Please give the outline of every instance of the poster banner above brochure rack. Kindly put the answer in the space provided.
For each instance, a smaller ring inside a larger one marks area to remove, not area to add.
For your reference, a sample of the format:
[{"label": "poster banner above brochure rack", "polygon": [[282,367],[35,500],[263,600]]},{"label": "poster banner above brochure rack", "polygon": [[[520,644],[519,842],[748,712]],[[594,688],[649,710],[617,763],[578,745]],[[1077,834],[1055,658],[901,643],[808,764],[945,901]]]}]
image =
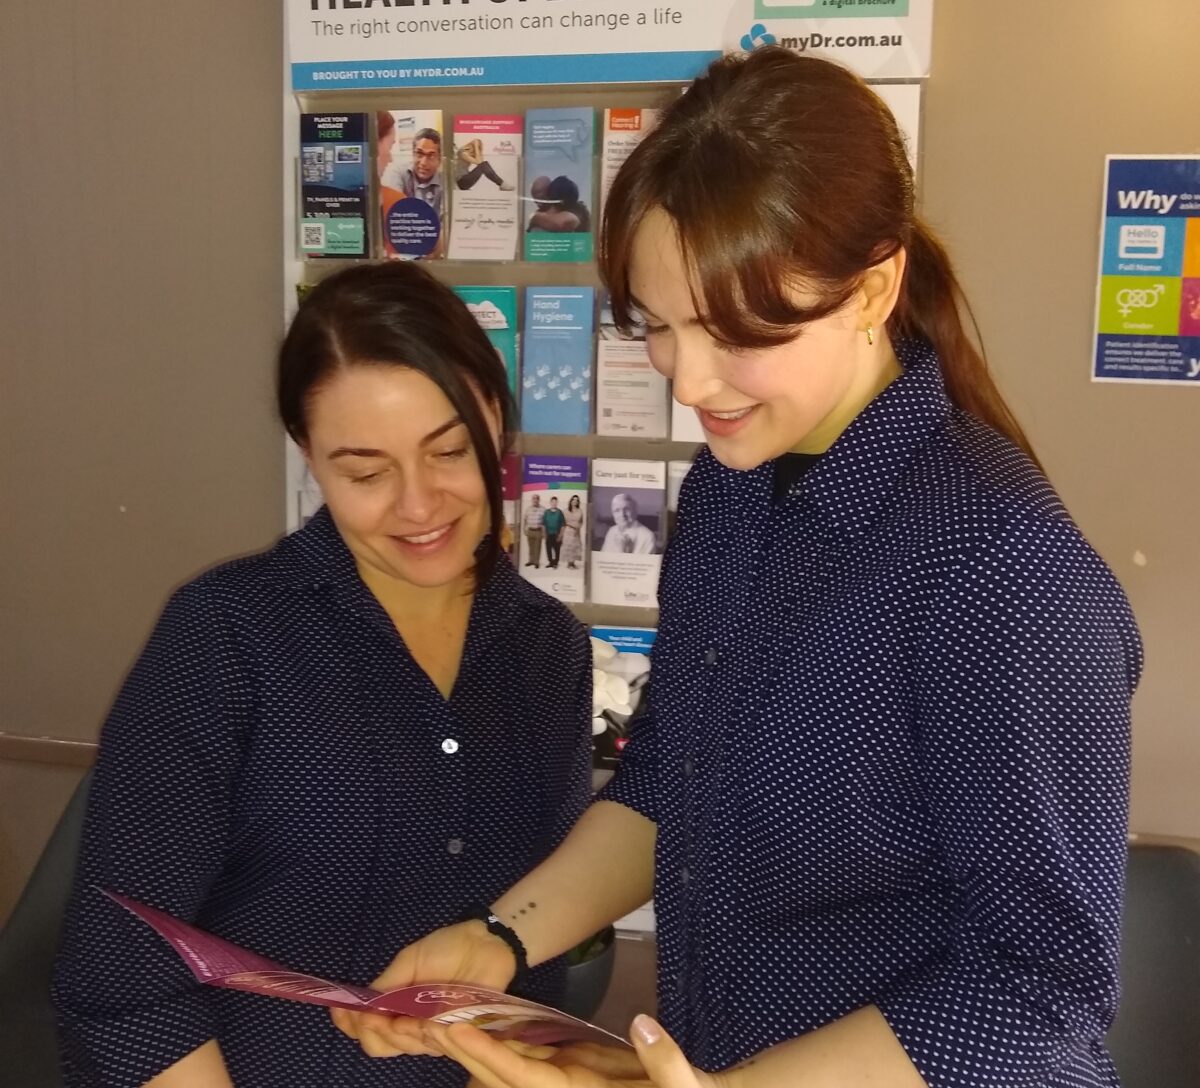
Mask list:
[{"label": "poster banner above brochure rack", "polygon": [[678,0],[671,6],[656,0],[457,0],[286,0],[292,86],[298,92],[346,89],[454,86],[498,86],[687,81],[720,54],[772,43],[838,60],[870,80],[925,78],[929,73],[933,0]]}]

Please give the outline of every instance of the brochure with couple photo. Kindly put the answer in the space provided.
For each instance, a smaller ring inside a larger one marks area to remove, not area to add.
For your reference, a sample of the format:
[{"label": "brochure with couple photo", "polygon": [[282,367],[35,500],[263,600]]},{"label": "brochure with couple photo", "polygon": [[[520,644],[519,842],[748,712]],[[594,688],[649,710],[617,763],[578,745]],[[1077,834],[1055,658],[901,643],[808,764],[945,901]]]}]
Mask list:
[{"label": "brochure with couple photo", "polygon": [[266,958],[188,924],[164,912],[108,890],[103,893],[147,924],[169,943],[200,983],[301,1002],[429,1020],[442,1024],[467,1022],[502,1039],[514,1039],[538,1046],[587,1041],[610,1045],[629,1046],[624,1039],[553,1008],[493,990],[456,983],[425,983],[382,992],[369,987],[336,982],[290,970]]}]

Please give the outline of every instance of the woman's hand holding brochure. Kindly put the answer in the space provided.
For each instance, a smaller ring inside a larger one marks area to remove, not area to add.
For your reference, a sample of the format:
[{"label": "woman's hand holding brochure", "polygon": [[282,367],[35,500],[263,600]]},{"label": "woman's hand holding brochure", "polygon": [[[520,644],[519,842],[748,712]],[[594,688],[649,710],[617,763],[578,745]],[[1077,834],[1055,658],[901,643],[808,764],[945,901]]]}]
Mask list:
[{"label": "woman's hand holding brochure", "polygon": [[[515,972],[514,954],[503,941],[489,933],[482,922],[472,920],[436,930],[403,949],[386,969],[372,984],[372,988],[385,992],[418,984],[433,979],[503,991],[510,983]],[[374,1012],[332,1008],[331,1015],[336,1026],[345,1034],[359,1041],[365,1051],[376,1058],[404,1054],[442,1055],[426,1031],[426,1021]]]},{"label": "woman's hand holding brochure", "polygon": [[[477,1026],[500,1040],[521,1042],[537,1050],[556,1044],[590,1041],[625,1047],[625,1040],[556,1009],[501,992],[514,973],[514,956],[503,941],[490,936],[481,922],[468,922],[433,933],[400,954],[380,980],[387,989],[335,981],[292,970],[258,954],[195,927],[157,909],[107,890],[107,896],[142,920],[166,940],[186,964],[195,979],[202,984],[329,1007],[366,1018],[348,1021],[349,1030],[371,1054],[441,1054],[441,1036],[428,1034],[433,1025],[467,1024]],[[366,1033],[386,1029],[386,1035],[378,1039]]]}]

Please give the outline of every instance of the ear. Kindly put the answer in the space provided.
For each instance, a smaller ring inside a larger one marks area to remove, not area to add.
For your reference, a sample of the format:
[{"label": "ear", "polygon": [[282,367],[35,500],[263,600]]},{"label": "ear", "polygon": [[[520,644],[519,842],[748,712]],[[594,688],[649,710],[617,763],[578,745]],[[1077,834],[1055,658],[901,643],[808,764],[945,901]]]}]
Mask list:
[{"label": "ear", "polygon": [[860,289],[860,301],[859,324],[863,327],[870,325],[882,330],[894,309],[899,295],[907,260],[907,251],[901,246],[893,255],[869,268],[864,275]]}]

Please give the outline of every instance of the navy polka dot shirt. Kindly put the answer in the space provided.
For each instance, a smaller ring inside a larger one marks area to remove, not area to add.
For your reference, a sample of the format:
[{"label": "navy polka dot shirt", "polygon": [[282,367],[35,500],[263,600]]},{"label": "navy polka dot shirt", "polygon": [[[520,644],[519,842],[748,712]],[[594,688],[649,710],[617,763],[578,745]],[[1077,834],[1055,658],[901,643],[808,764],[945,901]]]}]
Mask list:
[{"label": "navy polka dot shirt", "polygon": [[[213,1036],[218,1039],[237,1086],[436,1088],[463,1085],[467,1074],[447,1060],[412,1057],[375,1060],[335,1030],[324,1008],[199,986],[166,942],[91,887],[109,887],[154,905],[294,968],[336,979],[366,984],[407,944],[479,903],[491,902],[553,849],[590,798],[591,670],[587,634],[569,612],[502,563],[475,598],[460,674],[448,703],[414,662],[384,611],[365,587],[327,511],[271,551],[209,572],[174,595],[103,729],[77,884],[55,986],[68,1085],[135,1088]],[[553,1000],[562,984],[561,961],[537,970],[525,993]]]},{"label": "navy polka dot shirt", "polygon": [[772,464],[744,473],[723,468],[705,449],[684,482],[676,536],[665,559],[649,712],[637,726],[606,795],[656,821],[660,1016],[695,1064],[714,1072],[873,1002],[932,1088],[1117,1085],[1102,1039],[1115,1010],[1127,808],[1130,699],[1142,666],[1139,636],[1120,586],[1080,534],[1051,488],[1021,451],[948,403],[934,354],[923,344],[899,345],[904,371],[779,502],[772,501]]}]

